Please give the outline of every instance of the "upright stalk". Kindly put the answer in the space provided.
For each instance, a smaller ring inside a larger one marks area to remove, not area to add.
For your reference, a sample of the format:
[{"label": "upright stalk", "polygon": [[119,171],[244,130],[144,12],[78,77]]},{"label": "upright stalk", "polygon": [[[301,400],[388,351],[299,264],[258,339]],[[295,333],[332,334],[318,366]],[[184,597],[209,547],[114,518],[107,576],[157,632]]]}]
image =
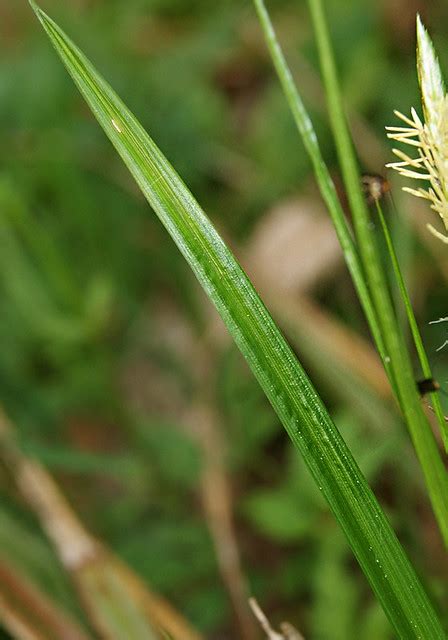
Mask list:
[{"label": "upright stalk", "polygon": [[[423,375],[427,379],[432,379],[433,375],[413,309],[411,301],[392,240],[382,208],[380,202],[376,200],[376,208],[383,232],[396,279],[404,306],[409,325],[418,356]],[[436,391],[431,394],[431,400],[439,425],[445,448],[448,452],[448,425],[445,419],[439,396]]]},{"label": "upright stalk", "polygon": [[253,0],[261,24],[272,59],[295,122],[313,167],[318,185],[331,217],[343,251],[346,263],[351,275],[371,331],[386,370],[390,373],[389,363],[375,310],[373,306],[357,248],[350,228],[347,221],[327,166],[323,158],[312,122],[307,112],[296,86],[277,38],[263,0]]},{"label": "upright stalk", "polygon": [[387,353],[390,360],[399,402],[406,420],[417,455],[424,474],[428,490],[435,514],[446,545],[448,546],[448,477],[429,423],[423,411],[416,388],[411,362],[397,321],[387,283],[374,233],[371,227],[369,214],[360,183],[360,176],[353,146],[347,125],[328,29],[321,0],[308,0],[315,30],[323,78],[326,90],[330,120],[337,147],[338,156],[353,217],[355,231],[361,258]]}]

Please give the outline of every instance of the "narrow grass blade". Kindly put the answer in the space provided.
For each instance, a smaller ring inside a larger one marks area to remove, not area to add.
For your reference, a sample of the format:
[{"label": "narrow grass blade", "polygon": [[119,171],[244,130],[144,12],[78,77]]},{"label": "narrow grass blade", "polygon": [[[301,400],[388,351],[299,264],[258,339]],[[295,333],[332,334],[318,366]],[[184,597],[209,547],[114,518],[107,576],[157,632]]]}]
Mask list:
[{"label": "narrow grass blade", "polygon": [[444,634],[433,608],[377,501],[323,404],[291,349],[281,334],[243,271],[191,194],[152,140],[110,87],[81,52],[51,19],[33,4],[34,9],[54,46],[95,115],[136,180],[154,210],[171,235],[219,312],[309,469],[346,535],[355,555],[400,637],[408,639],[423,637],[442,639]]},{"label": "narrow grass blade", "polygon": [[[433,379],[432,371],[414,313],[409,295],[400,266],[383,211],[380,203],[376,200],[376,208],[385,238],[394,273],[405,309],[408,321],[422,370],[423,376],[427,379]],[[446,451],[448,451],[448,423],[446,422],[438,393],[431,393],[431,400],[439,426]]]},{"label": "narrow grass blade", "polygon": [[387,354],[390,359],[397,397],[407,424],[425,479],[429,495],[438,524],[446,545],[448,546],[448,477],[429,423],[423,411],[417,391],[411,361],[394,310],[374,233],[371,228],[369,213],[361,188],[360,176],[352,143],[345,116],[328,29],[321,0],[308,0],[313,20],[321,64],[322,73],[326,89],[329,114],[345,185],[353,216],[355,230],[362,261]]},{"label": "narrow grass blade", "polygon": [[330,214],[350,272],[376,344],[386,369],[390,369],[383,340],[357,249],[331,177],[322,155],[312,122],[306,110],[278,41],[268,13],[263,0],[253,0],[273,62],[293,116],[295,122],[313,166],[316,178],[323,198]]}]

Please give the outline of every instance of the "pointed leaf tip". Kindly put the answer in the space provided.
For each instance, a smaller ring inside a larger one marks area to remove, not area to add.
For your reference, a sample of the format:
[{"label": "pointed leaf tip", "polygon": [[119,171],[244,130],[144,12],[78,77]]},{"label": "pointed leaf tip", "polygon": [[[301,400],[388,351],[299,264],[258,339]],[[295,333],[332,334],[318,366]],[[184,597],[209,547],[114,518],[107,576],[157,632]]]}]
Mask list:
[{"label": "pointed leaf tip", "polygon": [[28,0],[30,5],[36,16],[44,27],[45,28],[49,23],[53,23],[53,22],[49,16],[40,7],[35,1],[36,0]]},{"label": "pointed leaf tip", "polygon": [[34,0],[28,0],[31,7],[39,21],[43,24],[44,24],[44,17],[48,17],[46,15]]},{"label": "pointed leaf tip", "polygon": [[40,12],[40,9],[36,3],[35,0],[29,0],[29,3],[34,12],[37,14]]}]

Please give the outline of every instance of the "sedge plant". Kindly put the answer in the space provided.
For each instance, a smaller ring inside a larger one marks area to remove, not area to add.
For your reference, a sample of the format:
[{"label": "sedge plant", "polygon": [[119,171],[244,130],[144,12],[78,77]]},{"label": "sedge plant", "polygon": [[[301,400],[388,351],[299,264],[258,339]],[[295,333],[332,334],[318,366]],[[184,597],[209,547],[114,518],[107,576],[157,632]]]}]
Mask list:
[{"label": "sedge plant", "polygon": [[[445,634],[432,604],[380,506],[312,383],[265,307],[248,278],[195,199],[158,147],[118,96],[85,56],[49,16],[30,0],[32,6],[54,47],[100,124],[132,174],[149,203],[173,239],[221,316],[296,447],[344,533],[365,575],[399,637],[442,639]],[[344,241],[350,267],[358,286],[363,292],[363,302],[387,370],[403,404],[407,399],[408,373],[403,384],[397,379],[395,358],[401,349],[399,339],[394,333],[393,344],[396,352],[390,349],[391,340],[384,328],[391,319],[382,317],[363,263],[363,254],[354,241],[349,228],[339,219],[339,235]],[[438,453],[429,430],[420,417],[421,410],[417,398],[411,402],[412,424],[433,492],[432,497],[439,517],[444,513],[447,496],[441,492],[446,478],[441,474]],[[327,198],[333,200],[333,190],[324,165],[320,164],[320,181],[328,189]],[[430,461],[434,467],[431,474],[427,467]]]}]

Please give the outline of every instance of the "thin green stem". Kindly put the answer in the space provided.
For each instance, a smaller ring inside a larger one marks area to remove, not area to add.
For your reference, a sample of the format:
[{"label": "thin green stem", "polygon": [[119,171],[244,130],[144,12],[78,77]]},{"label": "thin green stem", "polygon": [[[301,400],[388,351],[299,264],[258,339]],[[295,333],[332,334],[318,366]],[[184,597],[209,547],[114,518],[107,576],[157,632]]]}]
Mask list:
[{"label": "thin green stem", "polygon": [[[383,232],[396,279],[404,306],[423,374],[425,378],[432,378],[433,376],[430,365],[415,316],[410,298],[388,227],[380,202],[376,200],[376,208]],[[448,427],[444,417],[443,411],[438,393],[435,392],[430,394],[433,407],[438,420],[445,448],[448,452]]]},{"label": "thin green stem", "polygon": [[322,196],[327,206],[342,248],[346,262],[368,321],[369,326],[386,370],[390,373],[390,366],[378,322],[377,315],[373,306],[357,248],[340,202],[331,176],[323,158],[312,122],[306,110],[291,73],[277,38],[271,21],[263,0],[253,0],[276,71],[285,94],[295,122],[303,141],[306,150],[311,161]]},{"label": "thin green stem", "polygon": [[352,212],[356,236],[361,257],[387,353],[391,363],[393,375],[396,383],[397,397],[406,421],[425,479],[432,505],[445,542],[448,547],[448,476],[442,460],[429,423],[423,411],[417,391],[411,362],[394,310],[378,248],[375,235],[371,227],[368,209],[361,189],[360,178],[357,162],[343,107],[343,103],[322,0],[308,0],[315,30],[323,78],[326,90],[329,114],[345,185]]}]

